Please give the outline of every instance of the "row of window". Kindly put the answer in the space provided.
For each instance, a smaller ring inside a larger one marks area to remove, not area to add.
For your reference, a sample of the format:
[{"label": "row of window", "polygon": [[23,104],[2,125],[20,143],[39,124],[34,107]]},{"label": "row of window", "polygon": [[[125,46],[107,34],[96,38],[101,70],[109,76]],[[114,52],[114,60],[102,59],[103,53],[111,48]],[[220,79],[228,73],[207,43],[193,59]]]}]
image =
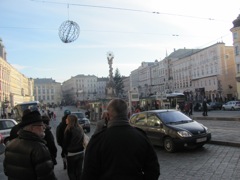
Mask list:
[{"label": "row of window", "polygon": [[35,99],[39,100],[37,101],[44,100],[54,100],[54,95],[48,96],[49,95],[45,96],[38,96],[38,98],[35,97]]}]

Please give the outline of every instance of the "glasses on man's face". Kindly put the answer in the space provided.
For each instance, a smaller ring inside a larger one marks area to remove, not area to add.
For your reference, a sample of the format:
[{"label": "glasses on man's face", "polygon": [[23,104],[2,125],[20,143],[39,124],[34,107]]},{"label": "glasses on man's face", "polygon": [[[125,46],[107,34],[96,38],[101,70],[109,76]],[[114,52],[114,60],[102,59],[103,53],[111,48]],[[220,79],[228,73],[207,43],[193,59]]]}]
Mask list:
[{"label": "glasses on man's face", "polygon": [[35,124],[31,126],[41,126],[45,127],[45,125],[43,124]]}]

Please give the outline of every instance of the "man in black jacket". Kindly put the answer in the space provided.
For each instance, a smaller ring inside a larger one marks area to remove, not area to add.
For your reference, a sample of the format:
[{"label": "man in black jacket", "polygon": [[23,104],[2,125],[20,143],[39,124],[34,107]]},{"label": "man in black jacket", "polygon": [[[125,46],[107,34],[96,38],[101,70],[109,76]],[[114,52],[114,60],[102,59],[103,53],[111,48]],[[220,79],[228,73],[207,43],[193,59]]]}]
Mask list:
[{"label": "man in black jacket", "polygon": [[47,116],[42,116],[43,121],[46,127],[45,131],[45,135],[44,140],[46,141],[46,145],[48,148],[52,158],[52,160],[55,166],[57,163],[56,159],[57,155],[57,148],[56,146],[54,137],[51,131],[51,128],[49,124],[50,120],[51,119]]},{"label": "man in black jacket", "polygon": [[19,125],[20,129],[18,134],[19,136],[8,143],[5,152],[5,157],[3,165],[4,167],[4,172],[6,176],[10,179],[19,180],[24,180],[28,179],[35,180],[55,180],[56,178],[53,170],[54,166],[51,156],[43,138],[45,135],[45,126],[41,117],[40,113],[37,111],[32,111],[22,117],[22,121]]},{"label": "man in black jacket", "polygon": [[128,108],[126,102],[120,99],[112,99],[108,105],[107,109],[109,116],[107,127],[98,133],[92,136],[88,145],[86,149],[85,154],[84,167],[81,180],[150,180],[157,180],[160,174],[160,168],[157,156],[152,145],[146,135],[143,131],[133,127],[128,123]]}]

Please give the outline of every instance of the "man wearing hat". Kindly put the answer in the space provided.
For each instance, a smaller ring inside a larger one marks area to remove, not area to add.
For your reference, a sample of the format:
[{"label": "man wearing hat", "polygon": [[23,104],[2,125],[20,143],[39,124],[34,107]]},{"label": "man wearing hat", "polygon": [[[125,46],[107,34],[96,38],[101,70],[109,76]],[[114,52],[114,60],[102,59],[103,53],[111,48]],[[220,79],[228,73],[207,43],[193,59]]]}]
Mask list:
[{"label": "man wearing hat", "polygon": [[58,145],[62,148],[61,156],[63,159],[63,167],[64,165],[63,169],[66,169],[67,168],[66,159],[65,155],[63,151],[63,142],[65,129],[67,125],[66,122],[67,116],[71,114],[71,111],[69,110],[65,110],[64,113],[64,117],[63,115],[62,120],[57,127],[56,132],[56,137]]},{"label": "man wearing hat", "polygon": [[37,111],[33,111],[26,114],[22,117],[22,121],[19,124],[20,130],[17,138],[16,138],[11,141],[7,145],[5,152],[5,157],[3,165],[4,167],[4,172],[6,176],[10,179],[21,180],[21,179],[42,180],[55,180],[56,178],[53,170],[54,166],[52,161],[51,156],[43,138],[45,135],[45,126],[41,117],[40,113]]}]

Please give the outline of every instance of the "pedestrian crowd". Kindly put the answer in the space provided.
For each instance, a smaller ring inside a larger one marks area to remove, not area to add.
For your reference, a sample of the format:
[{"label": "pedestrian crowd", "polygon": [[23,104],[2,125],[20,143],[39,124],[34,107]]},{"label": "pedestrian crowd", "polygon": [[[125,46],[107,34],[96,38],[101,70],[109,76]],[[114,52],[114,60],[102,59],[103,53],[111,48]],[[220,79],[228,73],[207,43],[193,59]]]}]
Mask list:
[{"label": "pedestrian crowd", "polygon": [[[65,110],[61,121],[57,127],[56,132],[56,142],[61,148],[61,156],[63,160],[63,169],[66,169],[68,176],[70,180],[149,180],[157,180],[160,175],[160,167],[156,153],[152,145],[144,131],[131,126],[128,121],[128,107],[126,101],[118,99],[113,99],[109,102],[106,110],[102,112],[101,119],[97,123],[95,131],[89,141],[81,126],[78,122],[78,118],[72,114],[70,110]],[[32,111],[26,110],[23,115],[21,122],[12,129],[10,142],[6,146],[4,162],[3,163],[5,175],[10,179],[19,180],[25,179],[38,180],[53,180],[57,179],[54,172],[54,167],[57,163],[56,158],[57,154],[57,150],[54,138],[49,123],[52,119],[46,114],[42,114],[38,111]]]}]

